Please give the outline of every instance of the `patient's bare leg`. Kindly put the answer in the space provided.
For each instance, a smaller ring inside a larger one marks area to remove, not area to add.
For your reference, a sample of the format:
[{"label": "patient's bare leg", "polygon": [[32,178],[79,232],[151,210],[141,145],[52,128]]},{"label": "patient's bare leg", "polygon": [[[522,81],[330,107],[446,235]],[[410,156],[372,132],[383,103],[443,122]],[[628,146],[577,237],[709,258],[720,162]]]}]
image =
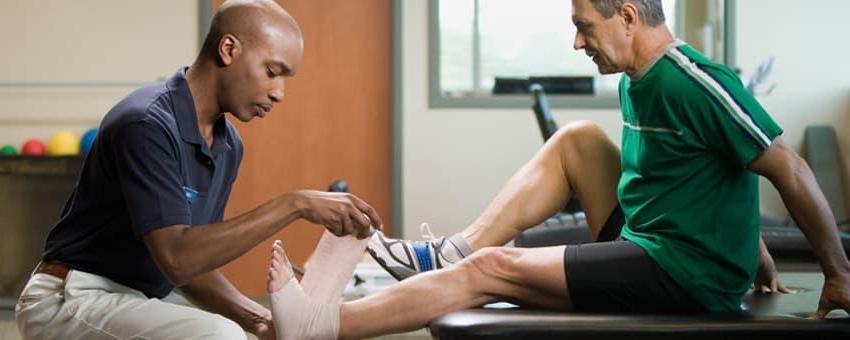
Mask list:
[{"label": "patient's bare leg", "polygon": [[564,266],[564,246],[542,248],[485,248],[476,252],[456,265],[439,270],[426,272],[412,277],[377,293],[342,305],[339,338],[344,339],[357,339],[373,337],[386,334],[410,331],[424,327],[433,319],[450,312],[478,306],[500,299],[539,307],[562,310],[572,308],[568,294]]},{"label": "patient's bare leg", "polygon": [[606,220],[616,205],[616,186],[619,180],[621,170],[619,150],[598,125],[585,121],[577,121],[569,124],[560,129],[529,162],[522,166],[508,181],[481,215],[467,228],[460,233],[473,250],[491,246],[500,246],[515,238],[518,233],[541,222],[554,214],[573,196],[579,199],[585,211],[592,238],[596,239]]},{"label": "patient's bare leg", "polygon": [[[280,243],[276,241],[273,247],[273,259],[269,274],[269,291],[272,297],[272,310],[278,339],[356,339],[414,330],[422,327],[435,318],[449,312],[482,305],[500,298],[523,304],[555,309],[569,309],[570,305],[563,262],[564,247],[532,248],[486,248],[461,261],[458,265],[416,276],[368,297],[340,305],[336,303],[321,303],[306,295],[295,279]],[[344,249],[333,248],[331,253],[345,252]],[[340,269],[331,264],[327,266],[330,270]],[[350,275],[352,271],[345,269],[345,275]]]}]

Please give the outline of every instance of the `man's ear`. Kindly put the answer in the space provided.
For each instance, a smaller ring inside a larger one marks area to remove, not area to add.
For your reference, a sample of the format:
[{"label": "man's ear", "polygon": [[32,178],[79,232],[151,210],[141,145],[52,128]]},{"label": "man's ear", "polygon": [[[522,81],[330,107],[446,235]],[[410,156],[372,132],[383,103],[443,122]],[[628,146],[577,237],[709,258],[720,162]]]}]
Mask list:
[{"label": "man's ear", "polygon": [[241,43],[237,37],[232,34],[223,34],[219,42],[218,49],[219,58],[223,66],[228,66],[232,64],[235,60],[241,53]]},{"label": "man's ear", "polygon": [[621,19],[625,26],[627,34],[631,35],[635,31],[636,25],[640,22],[639,12],[636,6],[632,3],[626,2],[618,8],[618,13]]}]

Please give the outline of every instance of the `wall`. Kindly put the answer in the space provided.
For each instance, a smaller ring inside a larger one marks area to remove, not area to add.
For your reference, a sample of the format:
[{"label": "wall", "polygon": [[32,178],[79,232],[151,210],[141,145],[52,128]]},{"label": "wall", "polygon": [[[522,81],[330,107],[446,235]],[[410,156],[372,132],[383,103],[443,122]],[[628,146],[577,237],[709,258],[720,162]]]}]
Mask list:
[{"label": "wall", "polygon": [[[427,102],[428,75],[427,0],[405,0],[396,2],[402,7],[402,154],[403,214],[402,233],[410,237],[417,237],[419,223],[429,221],[437,234],[451,233],[466,226],[487,204],[505,180],[539,148],[541,140],[530,110],[495,110],[429,109]],[[148,81],[170,75],[178,65],[189,63],[197,51],[197,2],[160,0],[116,5],[109,0],[61,1],[6,0],[0,13],[0,37],[10,44],[2,57],[1,81],[87,80]],[[785,129],[784,139],[795,148],[801,147],[803,127],[809,124],[828,124],[837,128],[842,154],[850,152],[850,138],[845,130],[850,121],[850,69],[842,62],[850,50],[843,33],[850,31],[850,24],[842,16],[850,2],[835,0],[822,0],[815,6],[805,6],[793,1],[737,0],[737,62],[749,74],[767,54],[778,57],[771,80],[777,84],[775,92],[759,99]],[[59,129],[69,129],[78,133],[96,124],[109,108],[136,86],[92,87],[0,87],[0,144],[18,144],[28,137],[46,138]],[[619,114],[617,110],[557,110],[553,113],[561,124],[576,119],[591,119],[601,124],[611,138],[618,142],[621,129]],[[762,184],[762,205],[765,210],[781,216],[787,214],[774,190]],[[69,52],[77,55],[70,64]]]},{"label": "wall", "polygon": [[[391,74],[391,9],[389,0],[363,0],[344,2],[333,0],[281,0],[280,4],[296,19],[304,34],[304,56],[296,76],[286,81],[286,97],[264,118],[245,123],[234,122],[245,144],[245,154],[224,217],[230,218],[254,209],[259,205],[283,193],[299,189],[325,190],[334,179],[346,179],[351,192],[369,203],[383,219],[389,231],[392,227],[390,196],[391,188],[390,132]],[[260,296],[266,294],[269,253],[273,239],[281,239],[288,255],[295,265],[302,265],[312,252],[325,228],[299,219],[224,267],[222,271],[242,291],[251,296]]]},{"label": "wall", "polygon": [[60,0],[5,0],[0,15],[0,39],[5,42],[0,73],[0,145],[11,144],[17,147],[27,138],[35,137],[46,141],[52,134],[60,130],[68,130],[80,134],[90,127],[96,126],[111,106],[141,84],[170,76],[181,65],[191,63],[197,52],[198,1],[149,0],[136,2],[103,0],[64,1]]},{"label": "wall", "polygon": [[[844,61],[850,53],[850,47],[847,43],[846,33],[850,31],[850,24],[843,14],[850,10],[850,2],[838,0],[823,0],[813,3],[806,3],[791,1],[747,0],[737,2],[737,42],[736,46],[737,64],[750,75],[765,57],[771,55],[776,57],[773,73],[766,84],[776,83],[776,88],[770,95],[758,97],[762,104],[785,130],[782,138],[796,150],[801,150],[804,127],[808,125],[830,125],[836,128],[843,165],[845,181],[845,193],[850,192],[847,157],[850,153],[850,137],[847,130],[850,125],[850,68]],[[761,189],[763,210],[785,217],[787,213],[776,191],[767,182],[762,181]]]},{"label": "wall", "polygon": [[[403,212],[402,233],[405,237],[419,238],[419,223],[428,222],[435,234],[446,234],[460,230],[469,224],[486,206],[504,182],[525,162],[533,155],[543,143],[531,109],[429,109],[428,104],[428,6],[426,0],[405,0],[395,2],[402,7],[402,125],[402,196]],[[611,138],[618,141],[621,129],[619,112],[615,110],[554,110],[555,117],[562,125],[570,120],[587,119],[599,122]]]},{"label": "wall", "polygon": [[[467,226],[486,206],[500,187],[518,167],[528,160],[541,145],[541,139],[530,110],[503,109],[499,110],[433,109],[428,108],[428,8],[426,0],[397,1],[402,6],[401,45],[403,99],[401,106],[402,132],[402,188],[403,217],[401,234],[410,238],[419,238],[419,223],[428,222],[435,234],[450,234]],[[754,70],[760,60],[768,54],[778,56],[772,80],[779,84],[771,96],[759,98],[786,130],[784,138],[793,147],[800,148],[803,128],[809,124],[826,124],[836,126],[844,155],[848,153],[848,135],[841,127],[847,127],[850,103],[850,67],[843,66],[841,58],[850,54],[850,46],[842,43],[842,33],[850,30],[841,16],[850,6],[850,2],[835,0],[818,3],[817,7],[790,1],[747,0],[737,2],[737,43],[738,63],[745,71]],[[559,110],[553,112],[561,125],[571,120],[590,119],[600,124],[611,139],[619,144],[621,129],[619,110]],[[787,214],[774,190],[762,184],[762,210],[781,216]]]}]

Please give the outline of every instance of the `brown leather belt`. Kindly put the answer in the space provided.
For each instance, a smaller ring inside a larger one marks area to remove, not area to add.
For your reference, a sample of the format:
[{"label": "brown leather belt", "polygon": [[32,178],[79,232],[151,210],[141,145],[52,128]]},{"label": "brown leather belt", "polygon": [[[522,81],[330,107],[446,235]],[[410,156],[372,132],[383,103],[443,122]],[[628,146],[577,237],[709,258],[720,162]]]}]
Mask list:
[{"label": "brown leather belt", "polygon": [[34,272],[37,273],[42,273],[54,276],[64,280],[67,276],[70,270],[71,269],[59,263],[53,262],[47,262],[41,261]]}]

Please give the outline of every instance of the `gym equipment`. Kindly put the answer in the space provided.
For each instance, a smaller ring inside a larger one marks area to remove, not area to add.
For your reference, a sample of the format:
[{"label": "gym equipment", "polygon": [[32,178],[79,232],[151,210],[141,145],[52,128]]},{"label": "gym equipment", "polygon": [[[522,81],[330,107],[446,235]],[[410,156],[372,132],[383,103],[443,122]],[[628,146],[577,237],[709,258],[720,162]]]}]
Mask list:
[{"label": "gym equipment", "polygon": [[850,317],[845,311],[834,311],[823,320],[809,318],[809,314],[816,310],[823,282],[821,272],[805,272],[814,268],[807,268],[794,272],[784,271],[780,268],[780,281],[799,292],[795,294],[771,294],[751,293],[744,297],[745,313],[735,314],[674,315],[644,315],[565,313],[517,308],[479,308],[450,313],[431,322],[429,326],[434,339],[581,339],[601,340],[625,338],[632,339],[737,339],[788,338],[792,333],[795,338],[839,339],[850,337]]},{"label": "gym equipment", "polygon": [[0,155],[8,156],[13,155],[17,155],[17,151],[14,146],[10,145],[4,145],[0,150]]},{"label": "gym equipment", "polygon": [[337,179],[332,182],[329,186],[327,190],[327,191],[332,192],[349,192],[349,188],[348,184],[345,180],[341,179]]},{"label": "gym equipment", "polygon": [[97,128],[91,128],[84,133],[80,140],[80,144],[79,149],[83,156],[87,155],[89,151],[90,151],[92,147],[97,134],[98,130]]},{"label": "gym equipment", "polygon": [[41,140],[33,138],[28,140],[22,145],[21,150],[21,155],[36,156],[41,156],[45,154],[45,145]]},{"label": "gym equipment", "polygon": [[33,269],[41,258],[46,236],[57,220],[58,216],[77,182],[82,165],[82,158],[76,157],[0,157],[0,214],[2,221],[0,228],[0,286],[0,310],[7,306],[6,301],[13,305]]},{"label": "gym equipment", "polygon": [[529,85],[537,83],[545,87],[550,93],[561,94],[584,95],[595,93],[594,82],[594,78],[587,76],[533,76],[526,78],[495,77],[494,81],[493,94],[526,94],[532,91]]},{"label": "gym equipment", "polygon": [[843,190],[844,184],[841,168],[838,140],[834,126],[807,126],[804,133],[804,149],[803,154],[826,198],[838,224],[846,224],[848,219],[846,208],[846,202]]},{"label": "gym equipment", "polygon": [[551,114],[550,106],[542,85],[535,83],[528,87],[534,98],[534,102],[532,109],[535,115],[544,143],[550,139],[559,128]]},{"label": "gym equipment", "polygon": [[549,76],[539,77],[529,77],[529,84],[539,84],[551,93],[560,94],[594,94],[594,77],[590,76]]},{"label": "gym equipment", "polygon": [[528,229],[518,234],[514,240],[514,246],[528,248],[532,247],[544,247],[562,245],[570,245],[588,243],[593,241],[583,212],[571,213],[562,213],[557,214],[538,225]]},{"label": "gym equipment", "polygon": [[78,137],[72,133],[67,131],[62,131],[53,135],[48,141],[46,150],[48,155],[53,156],[70,156],[79,154],[80,146]]},{"label": "gym equipment", "polygon": [[[775,260],[816,261],[816,256],[804,235],[797,227],[781,226],[761,226],[761,234],[764,241],[772,256]],[[843,247],[846,254],[850,257],[850,232],[838,231],[839,239]]]}]

